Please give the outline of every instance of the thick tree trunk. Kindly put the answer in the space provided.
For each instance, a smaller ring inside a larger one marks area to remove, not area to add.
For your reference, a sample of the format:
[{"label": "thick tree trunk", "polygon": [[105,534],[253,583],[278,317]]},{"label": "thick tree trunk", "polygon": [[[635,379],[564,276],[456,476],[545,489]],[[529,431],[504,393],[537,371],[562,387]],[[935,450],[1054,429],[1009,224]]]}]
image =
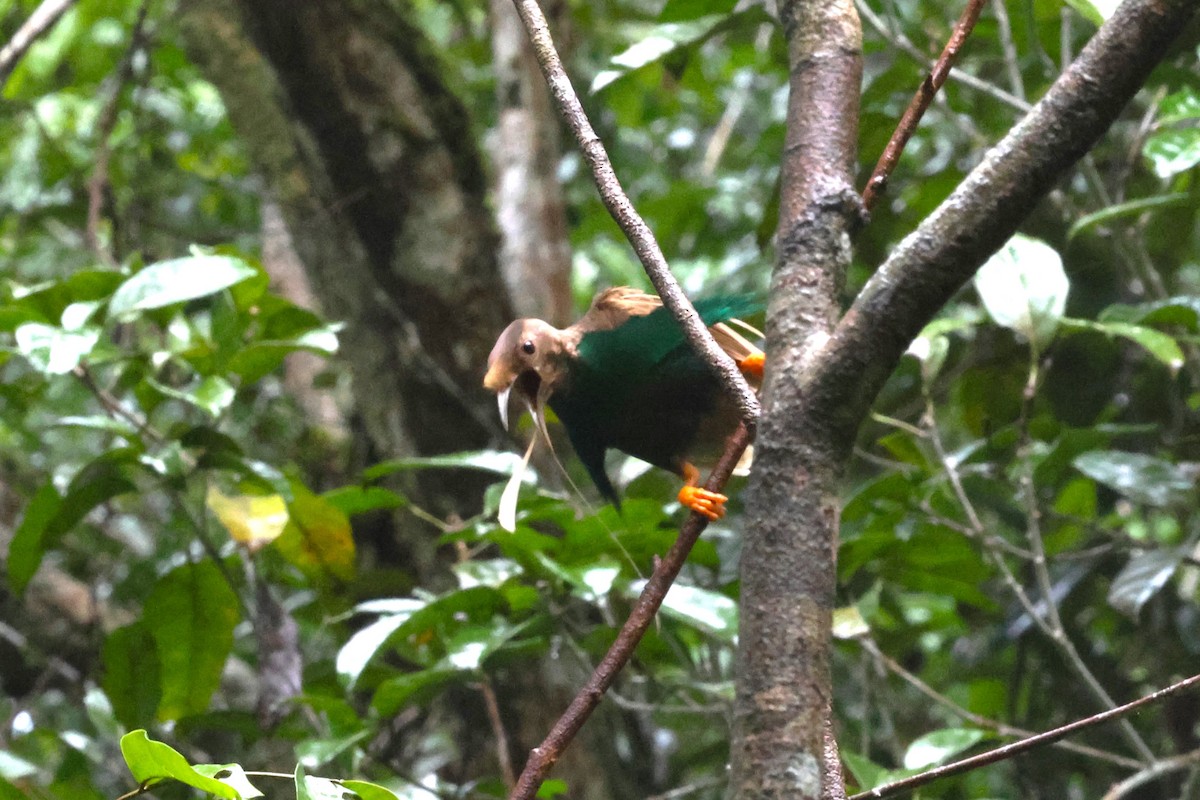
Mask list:
[{"label": "thick tree trunk", "polygon": [[517,316],[542,318],[561,328],[574,321],[570,279],[571,255],[567,228],[565,202],[558,178],[558,167],[561,155],[559,121],[551,105],[548,93],[527,35],[511,0],[491,0],[492,42],[499,115],[492,148],[496,174],[496,213],[501,232],[500,264]]},{"label": "thick tree trunk", "polygon": [[[442,81],[435,55],[399,4],[314,1],[299,4],[277,0],[184,0],[181,21],[192,56],[221,92],[230,117],[279,206],[326,314],[348,324],[342,336],[343,357],[351,364],[357,413],[369,441],[368,459],[473,449],[497,440],[501,434],[492,403],[479,384],[488,351],[511,314],[495,259],[497,240],[485,203],[486,179],[465,109]],[[477,478],[428,474],[415,488],[420,502],[441,513],[473,511],[454,504],[481,493]],[[434,555],[427,528],[410,537],[402,557],[418,575],[429,575]]]}]

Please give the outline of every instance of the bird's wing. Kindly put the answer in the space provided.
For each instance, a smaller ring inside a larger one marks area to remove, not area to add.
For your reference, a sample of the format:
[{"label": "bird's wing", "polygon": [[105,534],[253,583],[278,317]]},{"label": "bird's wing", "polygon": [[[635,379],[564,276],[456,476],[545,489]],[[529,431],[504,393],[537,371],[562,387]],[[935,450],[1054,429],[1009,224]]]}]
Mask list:
[{"label": "bird's wing", "polygon": [[606,289],[596,295],[587,313],[571,327],[581,334],[618,328],[631,318],[649,315],[662,306],[660,297],[631,287],[619,286]]}]

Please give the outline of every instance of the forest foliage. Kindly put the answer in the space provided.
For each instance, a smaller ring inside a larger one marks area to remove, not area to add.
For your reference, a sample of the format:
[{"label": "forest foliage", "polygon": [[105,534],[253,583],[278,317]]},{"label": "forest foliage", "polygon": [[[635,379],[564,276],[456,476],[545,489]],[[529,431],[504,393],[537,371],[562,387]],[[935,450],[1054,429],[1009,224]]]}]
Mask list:
[{"label": "forest foliage", "polygon": [[[524,487],[515,533],[496,525],[499,492],[519,457],[505,447],[466,453],[384,454],[365,463],[351,440],[312,421],[281,378],[286,360],[299,351],[326,359],[317,384],[352,416],[356,398],[337,346],[342,323],[281,296],[262,262],[261,185],[214,88],[186,55],[168,3],[101,0],[80,3],[28,52],[4,86],[0,124],[0,608],[0,797],[114,798],[164,776],[221,797],[254,797],[286,778],[300,797],[496,797],[542,733],[522,721],[530,702],[560,708],[600,658],[681,518],[674,478],[629,461],[614,466],[625,499],[620,512],[601,503],[565,450],[571,484],[545,468]],[[913,344],[861,432],[845,482],[838,564],[834,714],[849,783],[863,788],[1123,703],[1192,673],[1200,650],[1200,529],[1195,487],[1200,451],[1199,87],[1194,36],[1166,59],[1125,117]],[[788,85],[781,33],[764,7],[706,0],[569,2],[571,71],[618,171],[690,295],[767,291]],[[598,769],[622,773],[640,796],[720,797],[724,786],[738,614],[739,500],[706,533],[596,724],[611,746]],[[1085,1],[1013,0],[981,21],[952,79],[913,138],[884,199],[856,239],[847,300],[897,242],[927,215],[1060,73],[1110,9]],[[1145,796],[1197,796],[1200,703],[1185,695],[1076,741],[923,788],[925,797],[1098,796],[1154,762],[1181,755]],[[866,41],[859,174],[865,177],[953,22],[938,3],[862,3]],[[496,115],[484,7],[416,0],[410,6],[449,83],[472,111],[471,132],[484,150]],[[598,286],[647,283],[596,194],[580,156],[569,149],[558,166],[567,199],[576,305],[582,310]],[[428,581],[376,551],[363,527],[383,515],[416,517],[439,546],[441,574]],[[426,510],[403,478],[424,470],[493,477],[484,496],[464,490],[454,516]],[[0,40],[7,40],[36,3],[0,0]],[[589,796],[568,768],[541,795]],[[88,221],[97,192],[107,213]]]}]

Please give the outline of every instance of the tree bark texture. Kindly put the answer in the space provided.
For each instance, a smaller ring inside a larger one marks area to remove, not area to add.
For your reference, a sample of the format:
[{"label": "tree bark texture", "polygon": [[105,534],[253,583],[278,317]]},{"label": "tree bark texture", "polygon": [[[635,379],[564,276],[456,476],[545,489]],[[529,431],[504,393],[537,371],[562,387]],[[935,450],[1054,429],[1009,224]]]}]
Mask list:
[{"label": "tree bark texture", "polygon": [[[497,240],[485,203],[486,179],[466,110],[443,82],[436,58],[420,30],[405,16],[405,5],[319,0],[297,4],[280,0],[184,0],[181,20],[191,55],[222,94],[230,118],[279,205],[326,314],[348,324],[341,338],[343,355],[351,364],[357,415],[370,441],[368,460],[479,448],[502,436],[492,404],[478,383],[495,335],[512,317],[495,259]],[[426,473],[416,488],[421,502],[442,513],[456,512],[454,497],[481,496],[482,484]],[[433,557],[428,535],[405,556],[417,574],[427,573]]]},{"label": "tree bark texture", "polygon": [[841,786],[821,786],[821,737],[830,691],[828,659],[837,521],[836,481],[863,417],[910,342],[946,302],[1010,236],[1063,175],[1113,123],[1197,9],[1194,0],[1126,0],[1028,116],[994,147],[957,190],[895,250],[834,328],[832,297],[848,254],[847,145],[841,137],[853,131],[853,110],[838,104],[838,92],[858,102],[852,63],[856,63],[848,4],[791,1],[781,5],[792,68],[787,144],[781,193],[780,257],[774,274],[767,326],[768,367],[755,468],[748,491],[749,521],[743,558],[741,638],[733,749],[733,798],[838,797]]},{"label": "tree bark texture", "polygon": [[803,388],[813,353],[819,351],[837,319],[839,293],[850,258],[849,233],[859,214],[853,179],[861,73],[861,32],[852,1],[816,2],[793,0],[781,3],[780,15],[789,48],[790,92],[782,176],[778,258],[773,275],[767,319],[767,371],[753,473],[747,492],[748,523],[742,556],[741,620],[733,744],[732,796],[738,798],[819,798],[822,793],[826,728],[831,692],[828,655],[834,589],[839,475],[851,443],[834,438],[835,432],[806,412]]},{"label": "tree bark texture", "polygon": [[501,230],[500,265],[517,316],[541,318],[561,328],[574,321],[570,276],[571,254],[567,227],[565,202],[557,174],[561,153],[558,116],[552,106],[529,39],[511,0],[491,0],[490,7],[492,49],[497,89],[498,118],[492,149],[495,166],[495,200],[497,221]]}]

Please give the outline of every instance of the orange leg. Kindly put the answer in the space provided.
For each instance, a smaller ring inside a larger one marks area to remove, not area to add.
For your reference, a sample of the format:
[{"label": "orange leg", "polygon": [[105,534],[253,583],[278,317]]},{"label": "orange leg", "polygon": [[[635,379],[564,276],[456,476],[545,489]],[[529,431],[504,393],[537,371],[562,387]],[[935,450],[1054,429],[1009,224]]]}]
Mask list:
[{"label": "orange leg", "polygon": [[765,364],[765,353],[759,352],[748,356],[737,363],[738,367],[743,373],[760,379],[762,378]]},{"label": "orange leg", "polygon": [[713,522],[723,517],[725,513],[724,505],[728,498],[721,494],[713,492],[698,486],[700,473],[696,467],[685,461],[682,466],[682,472],[685,484],[679,491],[678,500],[683,506],[704,516]]}]

